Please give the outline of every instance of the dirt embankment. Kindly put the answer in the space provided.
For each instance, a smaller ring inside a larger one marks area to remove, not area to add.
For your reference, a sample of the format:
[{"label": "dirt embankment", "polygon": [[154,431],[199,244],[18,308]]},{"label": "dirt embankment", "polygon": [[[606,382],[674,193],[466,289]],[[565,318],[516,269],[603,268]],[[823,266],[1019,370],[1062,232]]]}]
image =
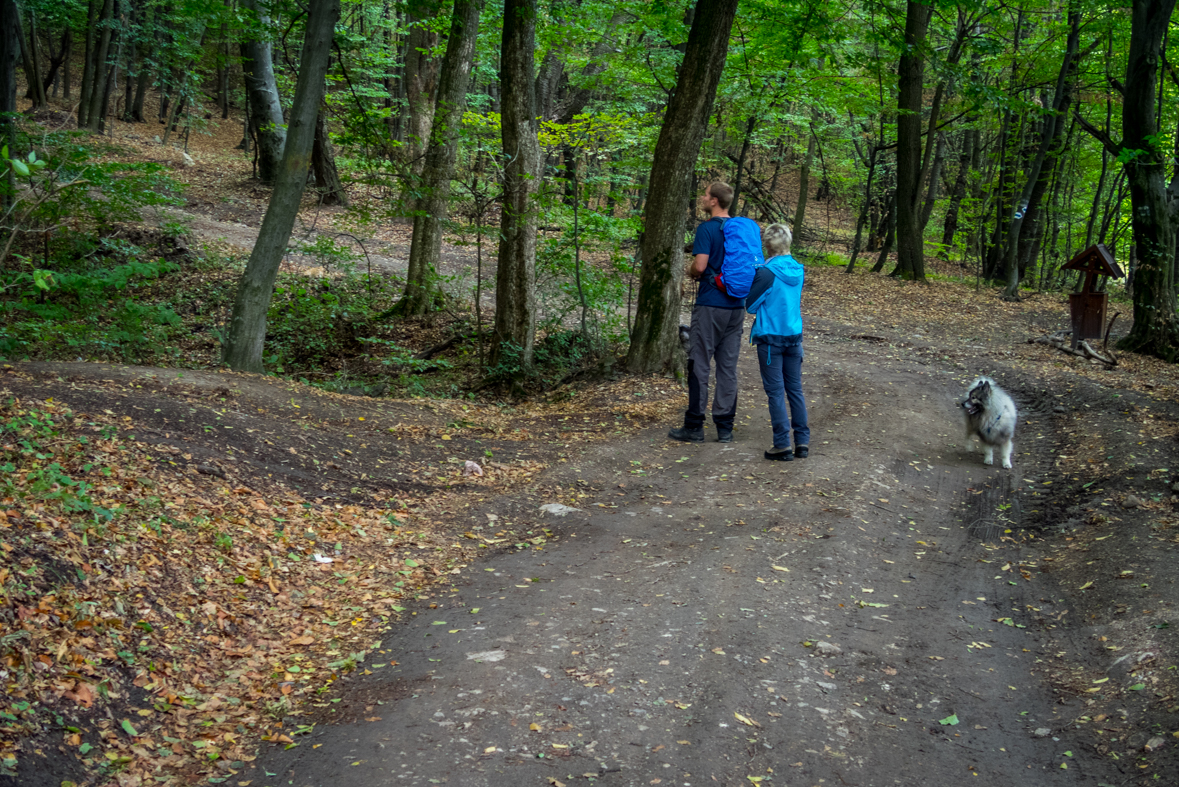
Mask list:
[{"label": "dirt embankment", "polygon": [[487,550],[536,548],[555,536],[549,531],[487,521],[454,529],[456,516],[482,500],[541,482],[543,468],[564,461],[570,443],[616,438],[663,416],[670,387],[655,378],[591,386],[556,406],[541,404],[507,407],[448,401],[406,402],[347,397],[258,376],[76,363],[6,366],[0,370],[0,443],[5,471],[0,514],[0,625],[5,691],[0,718],[0,785],[163,778],[189,783],[203,774],[215,777],[252,760],[259,740],[288,737],[281,720],[321,697],[338,677],[355,668],[411,600],[427,600]]}]

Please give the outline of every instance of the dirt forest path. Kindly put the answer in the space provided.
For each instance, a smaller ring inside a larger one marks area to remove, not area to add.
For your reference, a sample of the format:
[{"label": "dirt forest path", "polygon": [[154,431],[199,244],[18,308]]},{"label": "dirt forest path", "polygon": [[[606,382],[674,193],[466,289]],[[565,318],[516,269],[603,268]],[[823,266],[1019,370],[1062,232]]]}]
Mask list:
[{"label": "dirt forest path", "polygon": [[[337,241],[360,256],[357,267],[363,269],[365,265],[371,265],[374,271],[400,275],[406,271],[409,251],[409,245],[343,235],[329,228],[329,219],[325,217],[320,227],[298,225],[292,234],[290,244],[292,248],[312,244],[322,235]],[[257,240],[259,227],[235,221],[222,220],[198,211],[170,208],[159,211],[165,218],[181,222],[193,237],[192,241],[196,246],[203,242],[222,242],[248,256]],[[314,267],[320,265],[312,256],[288,253],[285,258],[287,262],[307,267]]]},{"label": "dirt forest path", "polygon": [[239,776],[257,785],[632,785],[901,785],[1122,784],[1126,779],[1073,721],[1083,712],[1083,693],[1061,695],[1048,678],[1054,643],[1044,622],[1064,615],[1071,603],[1050,576],[1017,570],[1042,558],[1039,545],[1012,529],[1051,468],[1053,398],[1017,394],[1022,428],[1013,472],[989,467],[963,449],[953,401],[974,373],[914,351],[887,355],[835,325],[811,324],[804,370],[813,434],[809,459],[779,464],[762,460],[769,430],[753,352],[742,352],[739,421],[733,445],[668,442],[663,424],[625,443],[590,447],[558,472],[584,491],[582,509],[558,520],[522,495],[497,499],[470,514],[470,522],[543,523],[567,536],[545,550],[495,556],[465,575],[450,597],[414,607],[338,701],[328,702],[291,748],[273,746]]}]

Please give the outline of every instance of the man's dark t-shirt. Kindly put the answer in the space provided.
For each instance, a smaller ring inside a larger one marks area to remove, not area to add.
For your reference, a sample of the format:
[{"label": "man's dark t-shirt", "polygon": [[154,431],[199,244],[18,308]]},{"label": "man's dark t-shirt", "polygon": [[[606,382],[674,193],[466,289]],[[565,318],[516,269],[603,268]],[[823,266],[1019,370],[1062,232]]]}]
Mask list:
[{"label": "man's dark t-shirt", "polygon": [[724,258],[723,221],[710,219],[697,226],[692,251],[693,256],[700,254],[709,254],[705,272],[698,281],[698,289],[696,305],[727,309],[736,309],[744,307],[744,299],[731,297],[719,290],[715,285],[714,277],[720,273]]}]

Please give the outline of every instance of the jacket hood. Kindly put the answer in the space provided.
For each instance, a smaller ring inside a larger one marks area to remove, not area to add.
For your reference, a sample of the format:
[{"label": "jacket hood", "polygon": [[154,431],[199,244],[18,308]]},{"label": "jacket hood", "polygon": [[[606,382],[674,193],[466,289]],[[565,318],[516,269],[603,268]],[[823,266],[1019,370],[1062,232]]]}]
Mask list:
[{"label": "jacket hood", "polygon": [[790,286],[797,286],[803,278],[804,270],[801,264],[793,257],[788,254],[770,258],[766,263],[773,273],[786,284]]}]

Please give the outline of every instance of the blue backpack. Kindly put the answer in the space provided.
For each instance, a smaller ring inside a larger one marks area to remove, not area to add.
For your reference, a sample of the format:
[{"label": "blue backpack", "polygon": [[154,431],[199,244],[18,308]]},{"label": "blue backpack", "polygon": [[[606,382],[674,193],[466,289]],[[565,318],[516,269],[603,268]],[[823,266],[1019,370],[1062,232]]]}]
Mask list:
[{"label": "blue backpack", "polygon": [[720,273],[714,277],[714,283],[720,291],[733,298],[744,298],[749,294],[755,274],[755,269],[765,264],[759,225],[750,219],[742,217],[731,217],[722,221],[725,254]]}]

